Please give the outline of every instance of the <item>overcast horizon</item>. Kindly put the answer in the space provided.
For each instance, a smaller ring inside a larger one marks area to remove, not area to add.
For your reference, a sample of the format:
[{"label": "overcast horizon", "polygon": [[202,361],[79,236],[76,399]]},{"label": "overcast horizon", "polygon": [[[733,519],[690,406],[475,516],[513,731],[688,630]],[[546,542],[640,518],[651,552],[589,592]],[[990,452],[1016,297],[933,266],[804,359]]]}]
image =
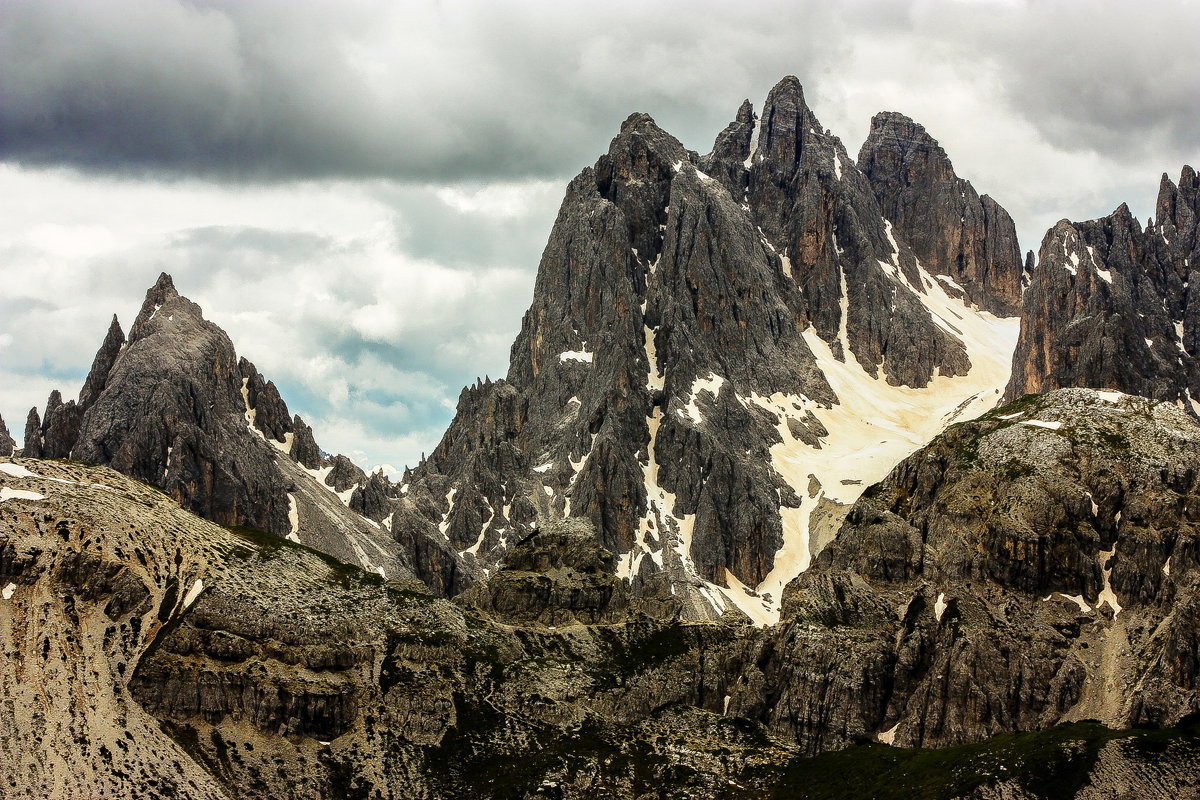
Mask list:
[{"label": "overcast horizon", "polygon": [[0,413],[19,442],[29,406],[41,408],[53,387],[74,398],[114,312],[126,333],[147,289],[163,270],[280,390],[291,411],[306,417],[323,449],[348,454],[362,466],[414,464],[440,440],[463,384],[507,372],[508,351],[532,294],[537,265],[568,180],[601,155],[627,115],[645,111],[688,147],[704,154],[746,97],[759,109],[770,87],[786,74],[798,75],[814,114],[856,155],[876,111],[901,111],[922,124],[944,146],[958,173],[1013,214],[1023,251],[1036,248],[1055,220],[1103,217],[1124,201],[1143,222],[1152,214],[1160,177],[1200,163],[1200,3],[1026,2],[697,3],[307,2],[223,0],[3,0],[0,17]]}]

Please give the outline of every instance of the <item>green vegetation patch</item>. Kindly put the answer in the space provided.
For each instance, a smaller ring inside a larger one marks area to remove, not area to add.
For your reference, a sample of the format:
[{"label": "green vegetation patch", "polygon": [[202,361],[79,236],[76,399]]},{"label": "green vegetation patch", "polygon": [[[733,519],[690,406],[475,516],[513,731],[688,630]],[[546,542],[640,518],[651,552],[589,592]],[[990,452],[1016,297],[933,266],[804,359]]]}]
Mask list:
[{"label": "green vegetation patch", "polygon": [[868,797],[877,800],[948,800],[968,794],[979,787],[1014,780],[1031,795],[1048,800],[1072,797],[1085,786],[1102,748],[1113,740],[1126,739],[1149,760],[1157,758],[1174,742],[1200,751],[1200,723],[1167,730],[1112,730],[1092,721],[1061,725],[1038,732],[1002,735],[979,743],[939,749],[906,749],[871,743],[788,763],[771,797],[780,800],[845,800]]}]

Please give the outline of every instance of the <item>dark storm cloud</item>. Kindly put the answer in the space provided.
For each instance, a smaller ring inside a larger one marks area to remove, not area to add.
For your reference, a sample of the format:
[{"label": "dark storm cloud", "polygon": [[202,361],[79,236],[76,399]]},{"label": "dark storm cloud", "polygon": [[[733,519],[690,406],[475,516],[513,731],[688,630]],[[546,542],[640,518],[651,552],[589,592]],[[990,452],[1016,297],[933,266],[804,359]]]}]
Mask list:
[{"label": "dark storm cloud", "polygon": [[984,16],[965,3],[922,7],[912,15],[913,32],[950,44],[962,62],[972,57],[983,57],[996,64],[999,87],[1009,106],[1039,129],[1048,141],[1064,150],[1091,149],[1114,158],[1138,157],[1153,149],[1195,155],[1200,141],[1200,49],[1195,46],[1200,24],[1200,3],[1186,2],[1052,2],[1016,4]]},{"label": "dark storm cloud", "polygon": [[[765,91],[753,73],[765,66],[775,78],[805,65],[817,51],[787,46],[776,32],[755,33],[743,24],[713,24],[701,5],[599,4],[595,9],[574,4],[182,2],[178,0],[11,0],[0,22],[0,64],[6,85],[0,110],[6,157],[30,165],[67,164],[90,170],[266,178],[387,176],[416,180],[560,175],[590,162],[629,112],[653,107],[686,130],[701,127],[708,141],[749,88]],[[730,22],[764,13],[712,6],[711,13]]]},{"label": "dark storm cloud", "polygon": [[704,150],[746,94],[757,102],[783,74],[798,73],[811,94],[853,95],[855,85],[844,85],[847,53],[891,36],[913,43],[908,57],[951,60],[967,74],[986,61],[998,67],[996,95],[1058,146],[1120,155],[1147,142],[1191,147],[1197,138],[1200,65],[1193,38],[1200,24],[1197,4],[872,2],[852,3],[662,3],[304,2],[253,0],[8,0],[0,19],[0,125],[4,157],[28,165],[66,165],[103,172],[272,180],[378,176],[425,182],[563,176],[591,162],[630,111],[647,110],[691,147]]}]

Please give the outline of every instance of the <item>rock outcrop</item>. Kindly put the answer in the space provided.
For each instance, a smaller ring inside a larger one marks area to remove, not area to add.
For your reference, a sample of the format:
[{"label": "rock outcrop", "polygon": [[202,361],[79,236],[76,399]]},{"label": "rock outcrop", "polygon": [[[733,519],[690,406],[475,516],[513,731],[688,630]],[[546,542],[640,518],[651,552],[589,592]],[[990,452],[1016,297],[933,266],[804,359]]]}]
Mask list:
[{"label": "rock outcrop", "polygon": [[870,132],[858,155],[858,167],[867,177],[883,212],[927,270],[951,289],[962,291],[970,302],[1003,317],[1020,314],[1025,275],[1013,220],[989,195],[979,195],[969,181],[959,178],[943,148],[919,124],[897,112],[881,112],[872,119]]},{"label": "rock outcrop", "polygon": [[1185,404],[1200,395],[1200,315],[1197,310],[1196,258],[1200,250],[1200,183],[1193,168],[1184,166],[1178,186],[1163,174],[1154,221],[1144,229],[1124,204],[1106,218],[1078,223],[1061,220],[1045,236],[1025,299],[1020,340],[1014,355],[1012,377],[1005,396],[1011,398],[1073,386],[1109,389]]},{"label": "rock outcrop", "polygon": [[838,537],[787,590],[783,625],[730,702],[731,711],[759,710],[773,731],[790,733],[808,753],[871,737],[906,746],[941,746],[971,741],[1007,730],[1030,730],[1063,720],[1098,719],[1112,727],[1171,725],[1200,709],[1200,648],[1200,509],[1194,501],[1200,469],[1200,427],[1176,406],[1113,392],[1064,390],[1028,398],[951,429],[905,461],[854,505]]}]

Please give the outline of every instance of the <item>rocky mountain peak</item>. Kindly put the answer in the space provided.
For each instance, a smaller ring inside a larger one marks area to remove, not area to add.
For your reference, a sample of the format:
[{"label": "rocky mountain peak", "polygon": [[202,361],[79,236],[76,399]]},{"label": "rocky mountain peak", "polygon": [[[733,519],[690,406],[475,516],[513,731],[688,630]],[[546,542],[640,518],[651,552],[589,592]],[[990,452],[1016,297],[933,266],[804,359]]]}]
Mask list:
[{"label": "rocky mountain peak", "polygon": [[224,525],[252,528],[307,545],[391,578],[405,579],[419,573],[441,594],[462,589],[454,555],[410,526],[395,535],[380,522],[392,513],[391,488],[382,477],[374,481],[345,457],[324,458],[308,425],[290,413],[277,388],[246,359],[238,357],[227,334],[204,316],[201,307],[177,292],[170,275],[163,273],[149,290],[126,341],[114,316],[76,404],[54,390],[41,417],[32,409],[26,428],[26,457],[67,458],[104,465],[158,487],[194,513]]},{"label": "rocky mountain peak", "polygon": [[[890,452],[869,458],[881,471],[969,408],[989,407],[1006,377],[1016,326],[984,315],[922,269],[902,236],[883,215],[867,178],[807,107],[799,81],[788,77],[773,89],[758,120],[747,101],[702,158],[643,115],[631,115],[598,162],[571,181],[539,266],[534,298],[513,348],[507,380],[464,390],[455,419],[431,458],[406,476],[402,505],[421,515],[481,574],[496,574],[513,545],[547,520],[578,518],[589,523],[600,545],[615,556],[615,571],[637,598],[672,596],[682,617],[701,620],[735,612],[762,621],[777,613],[782,587],[828,539],[862,484],[835,465],[856,436]],[[865,396],[891,421],[877,430],[855,410]]]},{"label": "rocky mountain peak", "polygon": [[86,407],[92,405],[103,391],[107,377],[121,350],[127,344],[116,314],[114,314],[106,335],[94,359],[79,396],[79,406]]},{"label": "rocky mountain peak", "polygon": [[870,132],[858,155],[858,167],[867,176],[885,217],[901,233],[921,263],[932,275],[941,276],[949,291],[957,291],[978,307],[1002,316],[1012,316],[1019,311],[1023,286],[1023,268],[1013,220],[990,196],[978,194],[969,182],[958,177],[946,152],[921,124],[898,112],[882,112],[873,116]]},{"label": "rocky mountain peak", "polygon": [[1124,202],[1107,217],[1083,222],[1060,221],[1045,235],[1025,298],[1021,334],[1014,356],[1012,377],[1006,395],[1008,399],[1073,386],[1115,390],[1178,403],[1194,410],[1193,398],[1200,397],[1200,297],[1194,287],[1194,260],[1200,253],[1195,172],[1184,166],[1178,188],[1168,179],[1160,184],[1156,221],[1144,228]]}]

